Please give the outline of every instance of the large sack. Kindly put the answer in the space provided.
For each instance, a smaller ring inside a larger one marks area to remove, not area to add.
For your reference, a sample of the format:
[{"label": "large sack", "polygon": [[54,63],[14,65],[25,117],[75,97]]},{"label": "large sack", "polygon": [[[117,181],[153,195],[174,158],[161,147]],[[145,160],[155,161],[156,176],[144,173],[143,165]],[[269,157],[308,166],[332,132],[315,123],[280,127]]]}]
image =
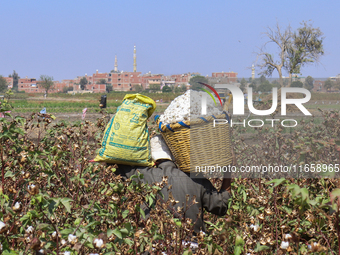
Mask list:
[{"label": "large sack", "polygon": [[112,163],[133,165],[146,166],[152,166],[150,142],[150,138],[147,125],[147,120],[153,113],[156,107],[156,103],[149,97],[139,94],[129,94],[124,97],[123,103],[117,108],[117,112],[108,124],[104,132],[104,136],[102,142],[102,146],[97,155],[94,161]]}]

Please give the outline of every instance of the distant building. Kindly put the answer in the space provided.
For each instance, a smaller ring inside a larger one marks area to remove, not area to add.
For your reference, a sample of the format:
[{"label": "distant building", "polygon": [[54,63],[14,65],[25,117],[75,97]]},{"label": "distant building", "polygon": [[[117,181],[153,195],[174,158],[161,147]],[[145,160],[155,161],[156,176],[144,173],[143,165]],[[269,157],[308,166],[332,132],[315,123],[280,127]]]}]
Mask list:
[{"label": "distant building", "polygon": [[315,79],[314,84],[313,91],[316,92],[327,92],[327,89],[324,88],[325,82],[326,81],[316,80]]},{"label": "distant building", "polygon": [[297,81],[299,81],[303,83],[305,82],[306,78],[301,76],[298,76],[298,74],[293,74],[292,77],[292,82]]},{"label": "distant building", "polygon": [[163,74],[151,74],[150,72],[142,76],[142,85],[144,89],[149,89],[150,87],[150,85],[162,85]]},{"label": "distant building", "polygon": [[18,80],[18,91],[24,91],[27,93],[43,93],[46,91],[42,88],[40,88],[38,87],[36,78],[29,78],[26,76],[27,77]]},{"label": "distant building", "polygon": [[237,74],[239,73],[231,72],[225,72],[221,71],[223,72],[216,72],[212,73],[212,78],[226,78],[230,81],[227,83],[233,83],[237,82]]},{"label": "distant building", "polygon": [[141,85],[142,87],[142,79],[141,72],[124,72],[122,71],[117,73],[115,72],[108,73],[108,79],[107,83],[111,85],[112,85],[114,91],[132,91],[135,85]]},{"label": "distant building", "polygon": [[337,75],[332,77],[329,77],[330,80],[334,82],[336,82],[340,81],[340,74]]},{"label": "distant building", "polygon": [[13,87],[13,78],[11,77],[1,77],[6,80],[8,87],[8,89],[12,89]]}]

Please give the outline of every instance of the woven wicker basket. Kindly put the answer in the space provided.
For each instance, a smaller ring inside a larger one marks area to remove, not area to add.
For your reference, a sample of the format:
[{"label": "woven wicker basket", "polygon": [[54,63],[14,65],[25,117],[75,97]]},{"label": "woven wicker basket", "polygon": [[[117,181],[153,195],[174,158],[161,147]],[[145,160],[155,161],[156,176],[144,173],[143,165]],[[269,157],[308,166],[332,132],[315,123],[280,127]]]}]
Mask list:
[{"label": "woven wicker basket", "polygon": [[227,119],[229,123],[229,117],[226,113],[218,116],[211,116],[191,121],[178,122],[177,124],[164,125],[159,120],[157,115],[155,118],[162,135],[173,155],[180,169],[185,172],[196,172],[197,166],[201,167],[218,166],[226,166],[232,163],[232,151],[230,135],[230,129],[229,124],[219,124],[213,125],[213,119]]}]

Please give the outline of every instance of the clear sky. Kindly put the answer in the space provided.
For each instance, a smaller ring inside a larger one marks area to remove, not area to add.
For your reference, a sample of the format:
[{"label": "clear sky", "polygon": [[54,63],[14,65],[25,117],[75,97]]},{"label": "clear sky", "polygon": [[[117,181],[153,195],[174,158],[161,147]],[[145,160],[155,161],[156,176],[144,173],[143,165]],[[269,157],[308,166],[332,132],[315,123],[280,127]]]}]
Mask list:
[{"label": "clear sky", "polygon": [[[238,1],[214,0],[210,1],[192,0],[153,1],[109,0],[74,0],[70,1],[60,0],[1,0],[0,5],[0,39],[0,75],[7,76],[16,70],[21,78],[26,76],[37,78],[42,74],[53,76],[55,80],[71,79],[81,75],[94,73],[97,69],[101,72],[108,72],[114,68],[114,56],[117,55],[119,70],[133,71],[133,46],[137,46],[137,71],[157,73],[168,75],[189,72],[197,72],[210,76],[212,72],[229,71],[237,72],[239,77],[251,77],[250,65],[255,62],[257,47],[261,46],[266,40],[261,33],[269,26],[274,27],[277,21],[284,27],[290,24],[295,30],[303,20],[313,20],[313,27],[320,27],[325,36],[324,43],[325,54],[321,59],[321,64],[308,66],[302,69],[302,76],[325,77],[334,76],[340,73],[339,63],[340,59],[340,19],[339,15],[340,1],[299,0],[291,1],[258,0]],[[272,77],[277,77],[276,71]]]}]

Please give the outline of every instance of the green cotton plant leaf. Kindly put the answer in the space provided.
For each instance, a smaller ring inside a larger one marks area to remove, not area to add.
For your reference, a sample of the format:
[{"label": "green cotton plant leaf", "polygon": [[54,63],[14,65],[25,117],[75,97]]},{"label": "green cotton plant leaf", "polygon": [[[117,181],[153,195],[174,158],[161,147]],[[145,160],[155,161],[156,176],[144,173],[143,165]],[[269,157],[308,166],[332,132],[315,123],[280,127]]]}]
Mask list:
[{"label": "green cotton plant leaf", "polygon": [[110,237],[114,232],[114,230],[110,229],[108,229],[107,232],[107,237]]},{"label": "green cotton plant leaf", "polygon": [[243,192],[243,202],[246,202],[247,196],[247,194],[245,190],[243,190],[242,194]]},{"label": "green cotton plant leaf", "polygon": [[47,200],[49,201],[48,209],[50,214],[53,214],[54,209],[57,208],[59,203],[60,203],[60,199],[51,199]]},{"label": "green cotton plant leaf", "polygon": [[188,250],[184,251],[183,255],[192,255],[193,254],[191,250]]},{"label": "green cotton plant leaf", "polygon": [[40,204],[42,202],[44,198],[43,197],[41,194],[39,194],[35,196],[37,197],[36,198],[39,202]]},{"label": "green cotton plant leaf", "polygon": [[71,207],[70,202],[73,201],[72,199],[68,198],[62,198],[60,201],[65,207],[68,212],[71,213]]},{"label": "green cotton plant leaf", "polygon": [[243,247],[244,246],[244,242],[243,238],[239,235],[237,235],[235,241],[235,246],[239,246]]},{"label": "green cotton plant leaf", "polygon": [[182,225],[182,223],[179,219],[175,218],[173,219],[175,223],[178,227],[181,227]]},{"label": "green cotton plant leaf", "polygon": [[9,171],[6,171],[5,176],[4,174],[4,178],[13,177],[14,176],[13,172]]},{"label": "green cotton plant leaf", "polygon": [[272,183],[274,184],[273,187],[275,187],[279,185],[287,182],[288,181],[284,178],[280,178],[282,179],[276,179],[269,181],[264,184],[267,184],[268,185]]},{"label": "green cotton plant leaf", "polygon": [[129,210],[124,210],[122,213],[122,215],[123,219],[127,217],[129,213]]},{"label": "green cotton plant leaf", "polygon": [[74,222],[75,225],[79,225],[81,221],[82,218],[77,218]]},{"label": "green cotton plant leaf", "polygon": [[303,202],[304,201],[308,201],[309,199],[309,191],[305,188],[301,188],[300,190]]},{"label": "green cotton plant leaf", "polygon": [[64,235],[68,235],[74,232],[74,229],[70,228],[72,229],[62,229],[64,230],[60,231],[60,234]]},{"label": "green cotton plant leaf", "polygon": [[239,246],[235,246],[234,253],[234,255],[238,255],[242,254],[242,248]]},{"label": "green cotton plant leaf", "polygon": [[288,189],[289,191],[293,191],[293,196],[295,196],[295,195],[300,193],[301,191],[300,192],[300,187],[296,184],[290,184],[292,185],[288,185]]},{"label": "green cotton plant leaf", "polygon": [[260,243],[257,243],[255,248],[254,251],[256,252],[260,252],[268,249],[271,247],[261,245]]},{"label": "green cotton plant leaf", "polygon": [[129,233],[129,232],[126,228],[122,228],[121,230],[120,228],[120,232],[124,235],[124,237],[128,235]]},{"label": "green cotton plant leaf", "polygon": [[141,214],[144,219],[145,219],[146,215],[145,217],[145,213],[143,209],[138,205],[136,207],[136,211],[137,211]]},{"label": "green cotton plant leaf", "polygon": [[134,244],[134,241],[128,238],[124,238],[124,243],[128,244],[130,247]]},{"label": "green cotton plant leaf", "polygon": [[118,228],[115,229],[111,232],[116,235],[118,238],[122,239],[122,234]]},{"label": "green cotton plant leaf", "polygon": [[93,221],[91,222],[85,227],[88,228],[92,226],[100,225],[100,222],[98,221]]},{"label": "green cotton plant leaf", "polygon": [[129,223],[125,223],[125,227],[130,233],[133,229],[133,228],[131,224],[132,223],[127,222]]},{"label": "green cotton plant leaf", "polygon": [[282,208],[287,214],[291,214],[293,210],[289,207],[287,206],[282,206]]},{"label": "green cotton plant leaf", "polygon": [[46,230],[47,228],[47,230],[51,229],[52,226],[50,224],[44,223],[41,223],[37,224],[36,230]]},{"label": "green cotton plant leaf", "polygon": [[15,251],[10,250],[6,250],[4,251],[3,251],[2,255],[19,255],[19,253]]}]

